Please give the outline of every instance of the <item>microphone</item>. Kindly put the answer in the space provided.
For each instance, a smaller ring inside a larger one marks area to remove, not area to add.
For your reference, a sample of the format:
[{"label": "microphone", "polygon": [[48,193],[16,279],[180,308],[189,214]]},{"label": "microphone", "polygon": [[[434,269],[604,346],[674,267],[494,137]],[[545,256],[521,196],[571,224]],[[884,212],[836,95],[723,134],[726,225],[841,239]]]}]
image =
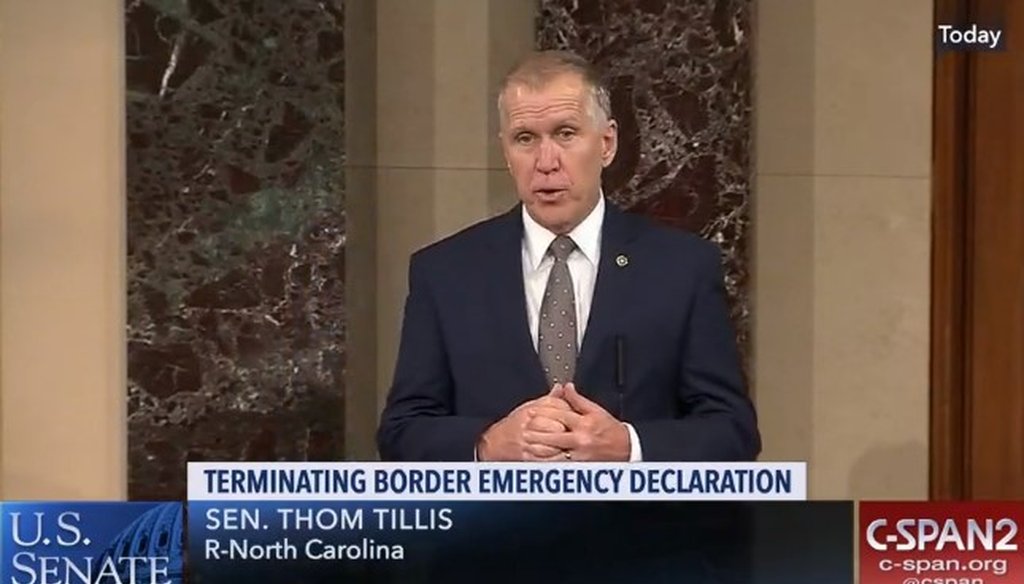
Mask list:
[{"label": "microphone", "polygon": [[616,355],[615,364],[615,382],[618,393],[618,417],[621,419],[623,415],[624,405],[624,392],[626,372],[626,343],[624,335],[618,334],[615,338],[615,351]]}]

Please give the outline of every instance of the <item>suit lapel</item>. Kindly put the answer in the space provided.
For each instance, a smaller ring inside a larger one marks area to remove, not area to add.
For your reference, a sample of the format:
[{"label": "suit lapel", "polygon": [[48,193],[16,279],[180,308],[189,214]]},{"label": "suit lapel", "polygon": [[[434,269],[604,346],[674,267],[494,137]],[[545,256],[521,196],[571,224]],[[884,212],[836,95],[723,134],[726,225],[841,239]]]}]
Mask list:
[{"label": "suit lapel", "polygon": [[631,253],[631,243],[637,232],[636,220],[608,203],[602,229],[601,252],[596,283],[586,330],[577,363],[577,377],[583,391],[592,381],[590,374],[597,362],[603,341],[615,334],[619,334],[617,317],[621,313],[632,284],[634,269],[630,269]]},{"label": "suit lapel", "polygon": [[494,271],[488,281],[493,283],[491,295],[497,328],[494,332],[499,349],[509,355],[516,370],[523,373],[530,394],[535,387],[544,392],[547,384],[540,361],[534,348],[528,325],[522,263],[522,246],[523,228],[521,216],[521,207],[518,205],[500,219],[492,242],[493,264],[488,263]]}]

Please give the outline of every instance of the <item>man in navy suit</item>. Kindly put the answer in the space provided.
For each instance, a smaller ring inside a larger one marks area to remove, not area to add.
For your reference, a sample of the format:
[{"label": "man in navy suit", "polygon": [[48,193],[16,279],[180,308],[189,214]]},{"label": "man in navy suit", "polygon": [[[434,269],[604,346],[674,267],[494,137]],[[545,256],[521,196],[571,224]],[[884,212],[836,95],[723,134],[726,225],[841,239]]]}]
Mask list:
[{"label": "man in navy suit", "polygon": [[740,461],[756,459],[761,447],[754,409],[747,395],[724,294],[719,250],[701,238],[619,211],[602,196],[600,172],[613,161],[617,146],[617,124],[611,117],[608,94],[587,62],[568,52],[540,52],[527,57],[505,78],[499,100],[503,151],[521,202],[506,214],[482,222],[415,253],[410,262],[409,287],[395,376],[378,429],[378,444],[383,460],[420,461]]}]

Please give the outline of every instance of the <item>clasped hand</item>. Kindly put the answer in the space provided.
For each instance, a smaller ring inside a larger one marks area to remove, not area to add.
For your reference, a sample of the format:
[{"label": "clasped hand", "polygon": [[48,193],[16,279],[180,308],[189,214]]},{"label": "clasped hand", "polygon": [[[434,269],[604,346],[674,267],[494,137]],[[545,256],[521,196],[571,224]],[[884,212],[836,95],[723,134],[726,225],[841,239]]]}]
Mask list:
[{"label": "clasped hand", "polygon": [[626,426],[599,405],[580,394],[572,382],[564,385],[556,383],[545,396],[523,403],[491,427],[484,433],[478,446],[478,458],[488,461],[628,461],[630,452],[630,437]]}]

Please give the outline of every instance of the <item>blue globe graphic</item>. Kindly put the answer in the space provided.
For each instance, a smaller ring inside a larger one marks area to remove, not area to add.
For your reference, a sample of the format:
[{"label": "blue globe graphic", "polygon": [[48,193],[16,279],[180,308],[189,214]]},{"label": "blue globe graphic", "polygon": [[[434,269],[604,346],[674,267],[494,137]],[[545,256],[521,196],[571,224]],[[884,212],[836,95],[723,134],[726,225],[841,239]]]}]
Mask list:
[{"label": "blue globe graphic", "polygon": [[[115,537],[100,556],[96,565],[101,566],[111,557],[119,571],[119,576],[122,582],[129,582],[131,563],[118,561],[122,558],[133,557],[168,557],[166,581],[175,584],[180,584],[183,580],[184,515],[182,503],[165,503],[157,506],[140,516]],[[136,562],[135,578],[137,582],[150,582],[150,564],[146,562]]]}]

